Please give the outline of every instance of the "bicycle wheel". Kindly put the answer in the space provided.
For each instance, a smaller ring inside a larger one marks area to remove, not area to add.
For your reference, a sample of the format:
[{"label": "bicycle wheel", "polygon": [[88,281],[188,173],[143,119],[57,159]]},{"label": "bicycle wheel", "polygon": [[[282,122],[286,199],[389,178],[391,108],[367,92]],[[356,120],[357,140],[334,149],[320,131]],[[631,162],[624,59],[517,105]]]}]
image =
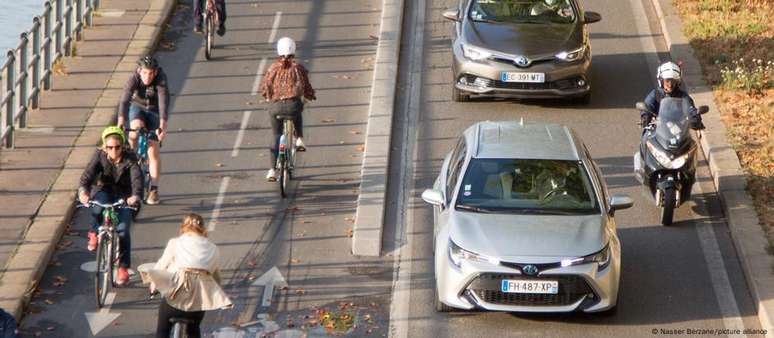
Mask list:
[{"label": "bicycle wheel", "polygon": [[98,244],[97,251],[96,262],[95,285],[95,293],[97,308],[102,308],[105,304],[106,297],[109,289],[112,285],[112,256],[113,250],[111,241],[101,238]]},{"label": "bicycle wheel", "polygon": [[187,331],[187,327],[182,322],[178,321],[177,321],[173,324],[169,337],[172,338],[184,338],[188,336]]},{"label": "bicycle wheel", "polygon": [[211,14],[206,14],[205,17],[205,32],[206,36],[205,41],[205,57],[208,61],[211,59],[212,51],[214,44],[214,21]]}]

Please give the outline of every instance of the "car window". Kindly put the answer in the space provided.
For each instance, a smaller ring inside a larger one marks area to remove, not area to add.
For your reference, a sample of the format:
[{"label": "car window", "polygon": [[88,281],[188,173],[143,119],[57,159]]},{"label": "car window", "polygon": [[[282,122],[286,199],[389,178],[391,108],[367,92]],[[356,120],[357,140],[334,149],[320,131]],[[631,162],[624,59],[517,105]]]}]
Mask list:
[{"label": "car window", "polygon": [[600,188],[602,195],[602,199],[604,202],[606,207],[608,207],[608,195],[609,195],[603,176],[602,178],[602,173],[597,164],[592,158],[589,151],[585,145],[583,145],[583,149],[586,157],[591,165],[590,171],[593,172],[593,176],[597,183]]},{"label": "car window", "polygon": [[576,21],[577,14],[570,0],[473,0],[470,12],[470,19],[477,21],[481,21],[511,23],[558,23],[563,24],[572,23]]},{"label": "car window", "polygon": [[585,214],[600,213],[596,194],[586,169],[581,161],[567,160],[503,159],[473,159],[468,166],[458,193],[456,208],[460,210],[471,210],[485,212],[504,212],[530,214]]},{"label": "car window", "polygon": [[449,168],[449,172],[447,177],[446,196],[446,201],[451,201],[453,194],[459,178],[460,172],[465,160],[466,154],[466,146],[464,140],[465,139],[461,139],[450,161]]}]

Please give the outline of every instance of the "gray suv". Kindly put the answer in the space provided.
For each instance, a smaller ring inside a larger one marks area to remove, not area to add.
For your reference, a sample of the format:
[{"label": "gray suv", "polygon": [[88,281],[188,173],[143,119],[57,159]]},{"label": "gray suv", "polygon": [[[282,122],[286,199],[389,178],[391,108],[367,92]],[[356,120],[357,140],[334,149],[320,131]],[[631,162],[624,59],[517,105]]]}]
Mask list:
[{"label": "gray suv", "polygon": [[590,98],[590,83],[588,75],[591,63],[591,54],[587,24],[601,20],[601,16],[594,12],[584,12],[576,0],[461,0],[458,6],[442,13],[445,18],[455,21],[453,36],[453,72],[454,76],[453,101],[466,101],[473,96],[516,98],[572,98],[587,104]]}]

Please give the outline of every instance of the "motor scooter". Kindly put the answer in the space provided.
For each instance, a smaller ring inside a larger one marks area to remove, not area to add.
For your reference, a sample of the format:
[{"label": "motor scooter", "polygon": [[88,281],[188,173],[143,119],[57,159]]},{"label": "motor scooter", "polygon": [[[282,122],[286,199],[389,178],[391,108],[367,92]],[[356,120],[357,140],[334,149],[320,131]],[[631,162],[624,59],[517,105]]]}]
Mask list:
[{"label": "motor scooter", "polygon": [[[667,97],[661,100],[657,117],[652,119],[649,124],[644,126],[639,151],[633,155],[635,178],[648,189],[656,204],[661,210],[660,220],[663,225],[671,225],[673,221],[674,209],[690,199],[692,187],[695,181],[697,143],[690,132],[691,126],[690,108],[688,99]],[[639,102],[635,105],[638,110],[648,112],[652,114],[644,103]],[[708,106],[701,106],[697,109],[699,114],[704,114],[709,111]]]}]

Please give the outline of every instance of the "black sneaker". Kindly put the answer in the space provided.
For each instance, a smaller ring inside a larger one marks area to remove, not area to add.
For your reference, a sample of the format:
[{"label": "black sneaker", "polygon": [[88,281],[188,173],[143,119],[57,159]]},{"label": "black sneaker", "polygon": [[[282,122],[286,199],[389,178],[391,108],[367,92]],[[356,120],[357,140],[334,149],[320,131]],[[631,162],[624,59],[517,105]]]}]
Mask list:
[{"label": "black sneaker", "polygon": [[219,36],[223,36],[226,32],[226,28],[224,24],[220,24],[216,32]]}]

